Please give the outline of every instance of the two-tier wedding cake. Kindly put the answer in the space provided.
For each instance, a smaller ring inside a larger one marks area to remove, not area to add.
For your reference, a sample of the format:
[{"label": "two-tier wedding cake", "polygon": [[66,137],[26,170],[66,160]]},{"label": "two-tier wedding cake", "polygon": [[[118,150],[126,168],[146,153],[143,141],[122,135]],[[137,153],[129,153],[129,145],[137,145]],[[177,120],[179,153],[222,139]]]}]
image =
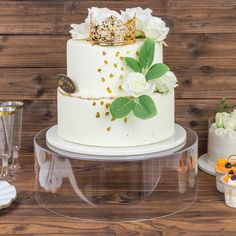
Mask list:
[{"label": "two-tier wedding cake", "polygon": [[119,12],[113,11],[106,8],[93,8],[89,9],[88,18],[81,24],[72,24],[72,38],[67,43],[67,75],[59,75],[58,102],[58,136],[64,140],[74,143],[105,147],[126,147],[150,144],[169,139],[175,134],[175,104],[174,89],[177,85],[177,80],[174,74],[167,65],[163,64],[163,44],[169,30],[161,18],[152,16],[152,11],[148,9],[134,8]]}]

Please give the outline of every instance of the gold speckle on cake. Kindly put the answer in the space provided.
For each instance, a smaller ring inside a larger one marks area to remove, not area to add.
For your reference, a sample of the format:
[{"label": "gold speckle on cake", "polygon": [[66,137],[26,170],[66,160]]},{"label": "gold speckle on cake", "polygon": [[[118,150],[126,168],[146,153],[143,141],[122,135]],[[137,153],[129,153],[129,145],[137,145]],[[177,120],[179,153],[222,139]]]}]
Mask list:
[{"label": "gold speckle on cake", "polygon": [[109,109],[110,108],[110,104],[108,103],[105,105],[106,109]]},{"label": "gold speckle on cake", "polygon": [[112,89],[111,91],[110,87],[107,87],[107,92],[110,94],[112,94]]},{"label": "gold speckle on cake", "polygon": [[107,112],[106,111],[105,116],[109,116],[110,114],[111,113]]},{"label": "gold speckle on cake", "polygon": [[100,113],[98,111],[96,114],[96,118],[100,118]]},{"label": "gold speckle on cake", "polygon": [[103,50],[102,55],[105,56],[106,54],[105,50],[104,52]]},{"label": "gold speckle on cake", "polygon": [[123,55],[122,57],[121,55],[120,60],[122,60],[123,62],[124,58]]},{"label": "gold speckle on cake", "polygon": [[130,51],[125,52],[128,54],[130,54]]},{"label": "gold speckle on cake", "polygon": [[120,53],[121,52],[116,52],[116,57],[119,57]]},{"label": "gold speckle on cake", "polygon": [[108,132],[111,130],[111,127],[108,127],[106,128]]},{"label": "gold speckle on cake", "polygon": [[127,123],[128,122],[128,118],[126,116],[124,119],[124,123]]},{"label": "gold speckle on cake", "polygon": [[112,117],[111,122],[112,120],[112,122],[116,120],[116,119]]},{"label": "gold speckle on cake", "polygon": [[104,64],[108,64],[108,61],[106,60],[104,60]]},{"label": "gold speckle on cake", "polygon": [[110,78],[114,78],[114,74],[110,74],[110,76],[109,74]]},{"label": "gold speckle on cake", "polygon": [[99,67],[98,72],[101,73],[102,71],[101,67],[100,69]]},{"label": "gold speckle on cake", "polygon": [[136,51],[136,56],[139,56],[140,55],[139,51]]},{"label": "gold speckle on cake", "polygon": [[118,68],[118,64],[116,63],[113,64],[115,68]]},{"label": "gold speckle on cake", "polygon": [[123,75],[120,75],[119,79],[122,80],[124,78]]},{"label": "gold speckle on cake", "polygon": [[96,106],[96,102],[93,102],[92,105],[95,106]]},{"label": "gold speckle on cake", "polygon": [[124,67],[121,67],[121,71],[124,71],[125,70]]},{"label": "gold speckle on cake", "polygon": [[104,101],[102,101],[101,100],[100,105],[104,105]]},{"label": "gold speckle on cake", "polygon": [[104,84],[105,81],[105,78],[103,77],[102,76],[101,80]]},{"label": "gold speckle on cake", "polygon": [[122,85],[119,85],[118,88],[118,90],[122,91],[123,89],[122,90]]}]

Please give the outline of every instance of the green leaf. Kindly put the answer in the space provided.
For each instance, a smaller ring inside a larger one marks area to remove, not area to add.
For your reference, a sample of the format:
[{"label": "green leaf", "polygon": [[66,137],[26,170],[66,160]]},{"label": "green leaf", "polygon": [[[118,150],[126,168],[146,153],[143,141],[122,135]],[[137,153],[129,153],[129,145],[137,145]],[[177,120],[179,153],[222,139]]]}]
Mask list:
[{"label": "green leaf", "polygon": [[112,103],[110,107],[110,111],[113,117],[116,118],[120,118],[124,117],[129,114],[132,110],[134,106],[134,101],[128,98],[122,97],[115,99]]},{"label": "green leaf", "polygon": [[146,79],[147,81],[150,80],[156,79],[161,77],[165,74],[170,70],[168,66],[164,64],[160,63],[158,64],[156,64],[151,67],[148,71],[146,75]]},{"label": "green leaf", "polygon": [[143,95],[139,97],[137,103],[136,101],[133,110],[133,112],[135,116],[141,119],[148,119],[154,117],[157,113],[156,107],[155,104],[150,96],[144,95]]},{"label": "green leaf", "polygon": [[221,97],[220,104],[223,105],[227,100],[224,96],[222,99]]},{"label": "green leaf", "polygon": [[125,57],[125,59],[127,66],[133,70],[133,71],[142,73],[142,70],[138,61],[133,58],[129,57]]},{"label": "green leaf", "polygon": [[155,49],[155,41],[151,39],[146,39],[140,51],[139,62],[142,68],[145,69],[149,68],[152,64],[154,59]]}]

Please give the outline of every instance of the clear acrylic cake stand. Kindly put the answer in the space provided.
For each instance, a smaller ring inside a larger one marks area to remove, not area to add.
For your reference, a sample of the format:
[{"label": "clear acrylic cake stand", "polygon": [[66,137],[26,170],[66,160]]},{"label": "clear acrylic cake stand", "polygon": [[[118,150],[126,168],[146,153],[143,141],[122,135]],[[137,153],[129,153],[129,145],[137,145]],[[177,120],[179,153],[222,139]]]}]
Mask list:
[{"label": "clear acrylic cake stand", "polygon": [[124,221],[138,221],[154,219],[172,215],[185,209],[193,203],[196,198],[196,194],[198,147],[198,139],[196,134],[186,127],[187,141],[172,151],[147,154],[137,156],[137,158],[129,158],[129,156],[124,156],[124,158],[115,159],[111,156],[104,159],[102,156],[88,155],[77,154],[76,159],[74,152],[71,159],[69,154],[63,155],[50,148],[46,141],[47,128],[37,133],[34,139],[35,152],[36,196],[37,202],[44,208],[49,211],[58,215],[80,220],[117,222]]}]

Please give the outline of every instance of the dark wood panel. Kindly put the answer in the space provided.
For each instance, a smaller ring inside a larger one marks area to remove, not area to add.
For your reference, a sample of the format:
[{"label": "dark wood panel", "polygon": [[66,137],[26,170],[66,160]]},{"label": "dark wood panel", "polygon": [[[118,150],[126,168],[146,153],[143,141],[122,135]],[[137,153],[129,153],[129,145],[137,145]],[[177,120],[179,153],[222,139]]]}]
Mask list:
[{"label": "dark wood panel", "polygon": [[[164,58],[166,63],[170,65],[171,68],[182,66],[192,68],[208,66],[213,67],[226,68],[235,69],[236,53],[236,46],[235,42],[236,38],[236,34],[230,34],[226,38],[224,34],[171,34],[167,41],[169,47],[164,47]],[[0,36],[0,67],[66,67],[66,40],[70,37],[66,36],[38,36]]]},{"label": "dark wood panel", "polygon": [[[207,141],[208,118],[214,115],[217,106],[218,100],[214,99],[210,100],[204,99],[194,100],[196,99],[176,99],[176,121],[182,125],[189,127],[196,131],[199,136],[200,140],[199,147],[200,153],[204,153],[206,151]],[[44,128],[45,128],[57,123],[56,101],[46,100],[31,100],[25,101],[24,124],[23,129],[24,133],[23,138],[23,146],[25,150],[32,150],[32,139],[34,134]],[[229,103],[235,103],[236,99],[231,99],[233,100],[229,100]]]},{"label": "dark wood panel", "polygon": [[224,4],[220,4],[219,1],[212,1],[208,2],[204,1],[181,1],[181,5],[178,0],[172,1],[157,1],[151,0],[147,3],[142,1],[137,1],[133,2],[127,1],[57,1],[46,0],[48,1],[1,1],[0,4],[0,34],[67,34],[70,23],[80,23],[87,17],[87,8],[92,6],[107,7],[118,10],[135,6],[150,7],[154,10],[154,14],[162,17],[171,28],[172,32],[179,33],[229,33],[236,32],[236,23],[235,2],[231,0],[224,1]]},{"label": "dark wood panel", "polygon": [[[172,68],[176,75],[179,81],[179,86],[176,90],[176,98],[216,98],[220,99],[221,97],[236,98],[236,80],[234,79],[236,76],[236,69],[218,68],[211,66],[204,66],[196,68],[192,68],[183,66],[173,66]],[[0,99],[4,100],[15,99],[56,99],[56,92],[57,84],[56,75],[60,73],[66,73],[66,68],[0,68],[0,84],[1,82],[0,91]]]}]

